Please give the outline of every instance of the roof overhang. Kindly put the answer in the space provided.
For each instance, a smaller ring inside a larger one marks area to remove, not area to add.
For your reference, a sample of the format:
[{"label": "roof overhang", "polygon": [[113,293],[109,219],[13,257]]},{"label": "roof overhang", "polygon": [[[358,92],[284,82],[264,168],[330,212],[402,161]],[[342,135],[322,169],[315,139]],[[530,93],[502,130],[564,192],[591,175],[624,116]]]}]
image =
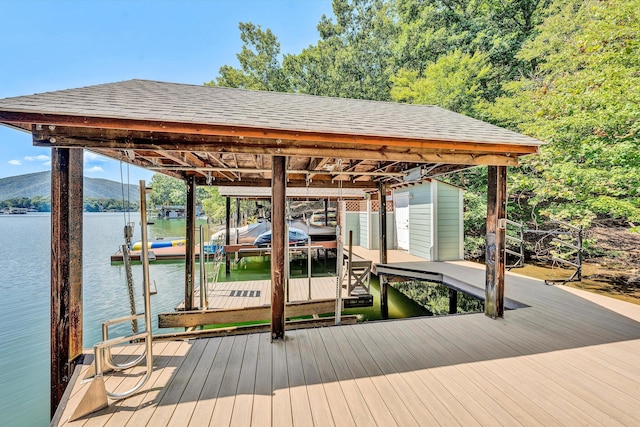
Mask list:
[{"label": "roof overhang", "polygon": [[270,185],[272,156],[287,156],[287,186],[315,188],[377,188],[380,183],[402,183],[406,172],[421,166],[426,178],[478,165],[516,166],[520,156],[538,152],[540,141],[495,126],[435,107],[231,89],[133,80],[126,82],[0,100],[0,123],[31,132],[35,146],[83,148],[102,155],[180,178],[195,175],[199,185],[266,187]]}]

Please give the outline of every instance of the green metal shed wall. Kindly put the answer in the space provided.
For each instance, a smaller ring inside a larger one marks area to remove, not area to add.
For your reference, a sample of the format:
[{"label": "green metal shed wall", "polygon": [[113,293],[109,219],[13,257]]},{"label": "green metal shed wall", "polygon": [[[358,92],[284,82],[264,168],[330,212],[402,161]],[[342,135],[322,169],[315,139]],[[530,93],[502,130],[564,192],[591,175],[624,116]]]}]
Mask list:
[{"label": "green metal shed wall", "polygon": [[432,185],[436,186],[436,221],[437,226],[436,231],[436,237],[437,243],[436,247],[437,253],[436,260],[440,261],[455,260],[463,259],[462,248],[463,240],[462,217],[463,212],[462,199],[462,190],[458,188],[439,181],[433,180]]},{"label": "green metal shed wall", "polygon": [[360,246],[360,222],[359,218],[360,214],[359,212],[347,212],[345,215],[345,235],[344,243],[345,247],[348,245],[349,231],[353,231],[352,237],[353,241],[352,244],[355,245]]},{"label": "green metal shed wall", "polygon": [[409,251],[410,253],[428,260],[433,260],[432,251],[433,244],[432,225],[433,220],[432,213],[431,182],[426,182],[409,187],[407,190],[410,194],[409,199],[409,226],[410,240]]}]

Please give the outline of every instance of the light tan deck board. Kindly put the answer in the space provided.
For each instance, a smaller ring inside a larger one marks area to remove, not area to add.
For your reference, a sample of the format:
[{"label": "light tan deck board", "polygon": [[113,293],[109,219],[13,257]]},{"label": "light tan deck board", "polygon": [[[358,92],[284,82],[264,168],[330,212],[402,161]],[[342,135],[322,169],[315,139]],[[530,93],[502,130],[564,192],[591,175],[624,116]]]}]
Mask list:
[{"label": "light tan deck board", "polygon": [[134,413],[153,401],[154,395],[152,391],[157,384],[164,385],[163,378],[163,374],[166,376],[172,363],[176,362],[175,356],[180,353],[180,349],[188,347],[187,342],[168,342],[166,346],[160,346],[154,343],[154,370],[148,384],[143,391],[127,399],[118,401],[115,404],[116,411],[104,426],[115,427],[126,425]]},{"label": "light tan deck board", "polygon": [[[159,353],[150,383],[141,394],[123,400],[85,420],[66,425],[181,425],[281,426],[314,425],[364,426],[381,425],[608,425],[640,425],[640,307],[556,286],[547,286],[538,281],[507,273],[507,296],[531,307],[506,312],[504,319],[492,320],[481,314],[407,319],[319,329],[287,331],[287,340],[270,344],[269,334],[204,339],[189,342],[153,344]],[[463,279],[474,286],[484,286],[484,271],[466,263],[412,263]],[[125,388],[136,382],[138,369],[129,377],[119,374],[107,380],[112,387]],[[87,384],[76,383],[64,414],[71,413]],[[304,278],[292,288],[291,299],[309,297]],[[335,293],[335,277],[325,291]]]},{"label": "light tan deck board", "polygon": [[331,362],[331,358],[317,329],[301,330],[300,333],[306,335],[313,352],[311,353],[317,364],[319,377],[322,382],[325,393],[333,418],[335,424],[345,426],[356,426],[356,420],[347,403],[347,399]]},{"label": "light tan deck board", "polygon": [[[402,426],[419,426],[418,420],[414,417],[402,398],[398,394],[390,382],[368,352],[359,339],[355,328],[332,328],[330,329],[334,336],[339,336],[343,339],[344,345],[343,350],[351,355],[349,365],[354,375],[359,378],[369,378],[377,394],[371,393],[369,404],[373,405],[377,404],[380,405],[384,404],[388,409],[397,425]],[[365,388],[370,389],[365,384]]]},{"label": "light tan deck board", "polygon": [[271,344],[272,350],[272,421],[273,425],[281,426],[285,427],[293,425],[291,402],[287,364],[286,341],[278,341]]},{"label": "light tan deck board", "polygon": [[258,366],[258,362],[260,339],[260,334],[252,334],[247,337],[245,349],[242,362],[240,376],[238,382],[237,390],[231,418],[230,426],[234,427],[239,426],[250,426],[252,421],[252,411],[254,396],[256,389],[256,377]]},{"label": "light tan deck board", "polygon": [[208,424],[212,416],[217,400],[222,382],[223,376],[230,358],[233,341],[233,337],[222,337],[216,354],[211,356],[211,360],[212,364],[206,379],[204,385],[191,417],[191,424],[198,425]]},{"label": "light tan deck board", "polygon": [[[247,340],[247,335],[237,335],[232,337],[233,341],[229,362],[225,370],[219,393],[211,420],[211,425],[218,426],[226,426],[230,424],[231,417],[237,392],[242,366],[245,362],[243,358],[245,351]],[[254,361],[247,360],[246,363],[250,365]]]},{"label": "light tan deck board", "polygon": [[[186,420],[190,419],[202,389],[211,365],[211,361],[210,356],[216,354],[220,341],[212,341],[206,342],[191,376],[176,406],[168,423],[169,426],[183,426]],[[195,341],[191,352],[199,352],[199,348],[194,348],[199,342]]]},{"label": "light tan deck board", "polygon": [[272,390],[272,347],[270,341],[270,333],[258,334],[259,340],[257,359],[257,363],[253,401],[253,408],[251,416],[251,425],[257,427],[270,426],[272,423],[271,398]]},{"label": "light tan deck board", "polygon": [[292,414],[293,425],[313,425],[313,417],[309,400],[309,396],[308,392],[302,364],[302,357],[298,343],[299,338],[296,334],[295,338],[289,341],[286,346],[287,366]]},{"label": "light tan deck board", "polygon": [[334,369],[340,382],[352,414],[357,425],[396,425],[392,416],[385,403],[382,401],[370,382],[368,377],[358,377],[354,376],[349,362],[355,363],[355,359],[349,359],[348,352],[346,357],[344,351],[346,344],[343,337],[336,338],[329,330],[319,330],[328,353],[331,355],[331,361]]},{"label": "light tan deck board", "polygon": [[[302,354],[301,361],[304,378],[307,385],[307,390],[312,418],[314,426],[336,426],[334,420],[324,386],[322,382],[318,366],[308,334],[301,333],[297,335],[298,352]],[[335,414],[339,417],[341,415]]]},{"label": "light tan deck board", "polygon": [[151,425],[168,425],[170,420],[190,381],[201,357],[207,345],[206,342],[195,341],[180,367],[178,369],[173,381],[164,389],[154,412],[149,421]]}]

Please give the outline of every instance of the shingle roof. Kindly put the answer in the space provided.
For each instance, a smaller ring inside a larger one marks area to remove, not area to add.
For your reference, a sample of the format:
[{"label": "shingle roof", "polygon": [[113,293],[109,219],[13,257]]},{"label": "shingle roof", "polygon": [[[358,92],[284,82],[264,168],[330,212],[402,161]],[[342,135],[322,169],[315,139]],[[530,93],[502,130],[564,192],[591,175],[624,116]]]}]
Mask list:
[{"label": "shingle roof", "polygon": [[76,116],[232,126],[306,132],[311,132],[463,142],[498,143],[521,145],[538,145],[543,144],[536,139],[434,106],[401,104],[397,103],[324,97],[306,95],[181,84],[142,80],[130,80],[117,83],[112,83],[4,99],[0,99],[0,111],[65,115]]}]

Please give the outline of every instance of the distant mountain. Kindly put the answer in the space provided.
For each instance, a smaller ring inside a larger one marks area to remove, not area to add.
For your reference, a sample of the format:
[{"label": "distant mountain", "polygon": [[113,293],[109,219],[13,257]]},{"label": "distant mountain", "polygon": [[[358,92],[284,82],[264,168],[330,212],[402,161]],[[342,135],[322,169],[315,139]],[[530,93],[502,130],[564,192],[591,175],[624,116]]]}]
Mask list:
[{"label": "distant mountain", "polygon": [[[51,173],[47,171],[22,175],[4,178],[0,178],[0,201],[16,198],[32,198],[38,196],[49,196],[51,188]],[[84,177],[84,198],[110,199],[123,200],[122,187],[121,183],[104,179]],[[129,185],[128,193],[132,201],[137,201],[138,197],[138,185]],[[125,194],[125,199],[127,196],[127,185],[125,184],[124,188]]]}]

